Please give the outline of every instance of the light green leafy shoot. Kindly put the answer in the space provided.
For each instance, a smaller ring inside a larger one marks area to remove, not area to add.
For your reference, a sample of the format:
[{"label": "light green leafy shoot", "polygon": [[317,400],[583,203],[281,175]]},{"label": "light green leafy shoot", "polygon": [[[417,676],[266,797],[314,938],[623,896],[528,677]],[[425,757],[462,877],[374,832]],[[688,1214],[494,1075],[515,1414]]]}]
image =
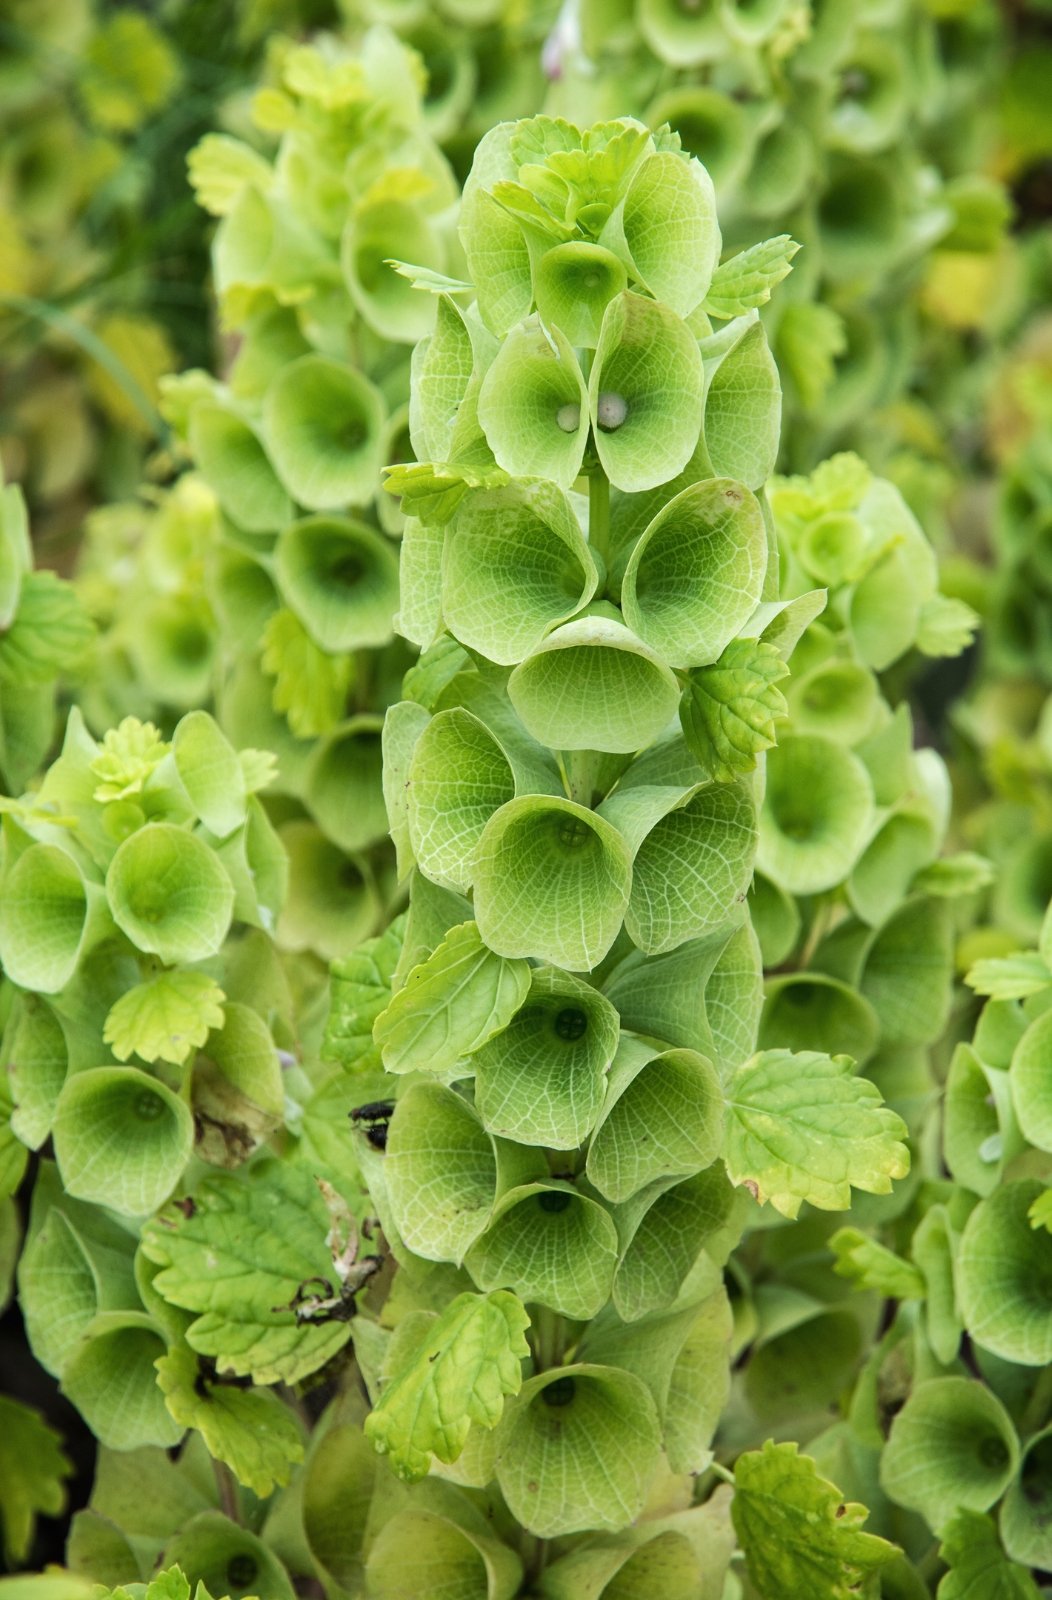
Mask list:
[{"label": "light green leafy shoot", "polygon": [[165,1061],[179,1066],[197,1049],[203,1046],[210,1032],[223,1026],[223,1002],[226,996],[215,980],[203,972],[179,969],[162,973],[130,989],[111,1008],[104,1027],[104,1041],[111,1046],[115,1060],[126,1061],[134,1054],[146,1062]]},{"label": "light green leafy shoot", "polygon": [[94,625],[84,610],[74,588],[49,570],[28,572],[23,579],[17,612],[9,628],[0,633],[0,683],[27,686],[44,683],[61,673],[74,672],[83,668],[85,656],[95,637]]},{"label": "light green leafy shoot", "polygon": [[390,1001],[392,980],[402,952],[407,916],[403,914],[381,935],[367,941],[349,956],[334,962],[331,968],[330,1006],[322,1047],[323,1060],[337,1062],[349,1071],[362,1072],[380,1069],[380,1052],[373,1039],[373,1025]]},{"label": "light green leafy shoot", "polygon": [[782,1214],[793,1219],[805,1201],[825,1211],[849,1208],[851,1186],[873,1193],[890,1193],[892,1180],[904,1177],[910,1168],[905,1123],[883,1103],[875,1084],[854,1074],[849,1057],[771,1049],[754,1057],[736,1074],[728,1093],[724,1158],[732,1182],[745,1185],[760,1203],[768,1201]]},{"label": "light green leafy shoot", "polygon": [[392,1072],[428,1071],[441,1074],[449,1071],[507,1025],[526,998],[530,985],[530,969],[527,960],[501,958],[484,944],[475,921],[454,926],[426,960],[412,969],[403,985],[374,1023],[374,1038],[381,1050],[385,1068]]},{"label": "light green leafy shoot", "polygon": [[275,679],[272,698],[275,710],[285,714],[294,735],[305,739],[328,732],[343,717],[353,672],[353,659],[349,654],[329,655],[317,646],[293,612],[281,608],[268,620],[263,633],[262,667],[265,672]]},{"label": "light green leafy shoot", "polygon": [[521,1362],[530,1352],[524,1335],[530,1321],[518,1297],[505,1289],[486,1295],[460,1294],[430,1326],[402,1370],[384,1386],[378,1404],[365,1423],[365,1431],[379,1452],[387,1455],[396,1474],[409,1483],[427,1475],[433,1455],[449,1464],[461,1454],[472,1422],[492,1429],[501,1419],[505,1396],[517,1394],[522,1382]]},{"label": "light green leafy shoot", "polygon": [[960,852],[954,855],[941,858],[921,870],[913,879],[910,889],[932,896],[953,898],[974,893],[990,885],[994,878],[993,864],[986,858],[972,852]]},{"label": "light green leafy shoot", "polygon": [[174,1348],[154,1363],[167,1408],[177,1424],[198,1429],[212,1457],[227,1464],[238,1481],[262,1499],[288,1482],[294,1465],[303,1459],[304,1448],[300,1430],[294,1415],[271,1390],[245,1389],[217,1382],[201,1384],[198,1359],[186,1348]]},{"label": "light green leafy shoot", "polygon": [[[178,1566],[173,1566],[155,1577],[146,1584],[135,1584],[129,1587],[121,1586],[114,1589],[99,1589],[95,1591],[98,1600],[190,1600],[191,1592],[190,1584]],[[212,1600],[212,1596],[200,1580],[193,1592],[193,1600]],[[243,1600],[259,1600],[254,1596],[245,1596]]]},{"label": "light green leafy shoot", "polygon": [[732,781],[738,774],[755,769],[757,754],[776,743],[776,724],[787,717],[787,703],[777,684],[788,675],[788,668],[775,645],[748,639],[733,639],[713,665],[692,670],[680,704],[680,718],[687,743],[705,770],[722,783]]},{"label": "light green leafy shoot", "polygon": [[837,1258],[833,1269],[838,1275],[851,1280],[856,1288],[876,1290],[885,1296],[900,1299],[923,1299],[926,1295],[926,1283],[923,1275],[918,1268],[854,1227],[843,1227],[830,1238],[830,1246]]},{"label": "light green leafy shoot", "polygon": [[936,594],[927,600],[921,608],[916,643],[918,650],[930,657],[953,657],[959,655],[972,641],[980,622],[978,614],[965,601],[940,594]]},{"label": "light green leafy shoot", "polygon": [[822,462],[809,476],[791,476],[772,480],[771,487],[772,502],[778,513],[806,519],[820,517],[830,512],[844,511],[856,508],[872,484],[872,474],[867,464],[854,452],[844,451]]},{"label": "light green leafy shoot", "polygon": [[1022,999],[1040,992],[1052,983],[1052,973],[1039,953],[1027,951],[1004,957],[983,958],[975,963],[965,977],[966,983],[978,993],[1000,1000]]},{"label": "light green leafy shoot", "polygon": [[497,467],[479,469],[460,464],[414,463],[385,467],[383,488],[389,493],[401,498],[403,511],[426,522],[439,525],[446,524],[469,489],[486,489],[503,487],[510,481],[508,473]]},{"label": "light green leafy shoot", "polygon": [[1052,1187],[1045,1190],[1031,1205],[1028,1212],[1028,1219],[1032,1228],[1044,1227],[1047,1231],[1052,1232]]},{"label": "light green leafy shoot", "polygon": [[791,1596],[807,1596],[807,1600],[876,1600],[880,1592],[878,1570],[898,1555],[895,1545],[862,1530],[869,1511],[859,1503],[845,1502],[834,1484],[819,1476],[814,1461],[798,1454],[797,1444],[767,1441],[761,1450],[745,1452],[735,1464],[735,1493],[731,1509],[732,1519],[745,1555],[750,1577],[763,1600],[787,1600]]},{"label": "light green leafy shoot", "polygon": [[939,1584],[936,1600],[1039,1600],[1040,1591],[1026,1568],[1010,1561],[1003,1553],[993,1520],[977,1512],[962,1510],[957,1513],[945,1528],[939,1553],[950,1569]]},{"label": "light green leafy shoot", "polygon": [[171,748],[154,724],[130,716],[123,719],[117,727],[107,730],[96,754],[90,763],[90,770],[98,781],[92,797],[100,803],[122,800],[141,793],[147,780]]},{"label": "light green leafy shoot", "polygon": [[727,260],[717,268],[702,307],[710,315],[722,319],[730,319],[768,302],[772,291],[792,270],[792,261],[801,246],[788,235],[783,234],[754,245]]},{"label": "light green leafy shoot", "polygon": [[189,180],[199,204],[213,216],[223,216],[230,211],[246,185],[250,184],[262,193],[268,192],[272,185],[273,173],[269,163],[257,152],[241,141],[224,134],[211,133],[202,138],[189,154],[187,162]]},{"label": "light green leafy shoot", "polygon": [[0,1396],[0,1520],[3,1532],[3,1552],[9,1568],[21,1566],[29,1555],[37,1515],[58,1516],[64,1509],[66,1497],[63,1480],[74,1470],[62,1450],[59,1435],[48,1426],[37,1411],[7,1396]]},{"label": "light green leafy shoot", "polygon": [[412,284],[412,288],[435,294],[447,294],[474,293],[474,285],[450,277],[431,268],[416,265],[395,259],[388,259],[384,263]]},{"label": "light green leafy shoot", "polygon": [[847,334],[843,320],[837,311],[824,303],[796,302],[787,307],[779,324],[776,351],[780,370],[791,377],[804,407],[811,412],[818,409],[834,377],[836,360],[847,349]]},{"label": "light green leafy shoot", "polygon": [[251,1376],[257,1384],[292,1383],[325,1364],[346,1343],[351,1330],[347,1321],[298,1319],[294,1307],[305,1286],[326,1282],[334,1294],[340,1287],[329,1236],[333,1221],[317,1182],[304,1166],[266,1160],[241,1173],[220,1175],[206,1180],[195,1193],[189,1214],[185,1204],[167,1206],[143,1231],[142,1249],[160,1268],[153,1287],[171,1304],[196,1314],[186,1336],[192,1349],[216,1361],[220,1371]]}]

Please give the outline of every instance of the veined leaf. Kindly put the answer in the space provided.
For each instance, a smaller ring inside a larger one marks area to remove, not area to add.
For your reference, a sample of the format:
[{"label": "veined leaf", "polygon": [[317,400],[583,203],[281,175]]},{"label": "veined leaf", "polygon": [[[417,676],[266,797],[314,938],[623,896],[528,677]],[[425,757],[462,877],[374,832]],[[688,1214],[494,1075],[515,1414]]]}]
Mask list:
[{"label": "veined leaf", "polygon": [[380,1453],[388,1455],[394,1472],[409,1483],[427,1475],[434,1455],[448,1464],[461,1454],[472,1422],[492,1429],[502,1417],[505,1396],[517,1394],[522,1382],[521,1360],[530,1352],[524,1335],[530,1320],[516,1295],[502,1290],[486,1295],[460,1294],[428,1328],[404,1366],[383,1388],[379,1402],[365,1423],[365,1431]]},{"label": "veined leaf", "polygon": [[360,1072],[380,1068],[380,1056],[373,1039],[373,1024],[389,1003],[393,976],[401,955],[406,922],[403,914],[381,935],[365,942],[351,955],[333,963],[331,969],[330,1007],[322,1049],[323,1059],[337,1062],[346,1069]]},{"label": "veined leaf", "polygon": [[1052,983],[1052,973],[1039,953],[1026,951],[1011,956],[984,958],[976,962],[966,975],[965,982],[978,993],[999,1000],[1021,999],[1040,992]]},{"label": "veined leaf", "polygon": [[785,1217],[796,1217],[804,1200],[823,1210],[847,1210],[852,1186],[874,1193],[889,1193],[893,1179],[904,1177],[909,1169],[905,1123],[884,1104],[874,1083],[853,1075],[853,1064],[848,1057],[772,1050],[757,1055],[738,1072],[729,1089],[724,1157],[732,1182],[746,1185],[761,1203],[769,1200]]},{"label": "veined leaf", "polygon": [[807,1596],[809,1600],[876,1600],[880,1586],[875,1574],[898,1554],[895,1545],[862,1530],[868,1513],[864,1506],[844,1501],[835,1485],[820,1476],[811,1458],[799,1455],[797,1444],[767,1441],[762,1450],[743,1453],[736,1462],[732,1518],[745,1553],[750,1577],[764,1600],[787,1600],[787,1596]]},{"label": "veined leaf", "polygon": [[525,999],[530,987],[530,967],[524,959],[509,960],[495,954],[484,944],[474,921],[452,928],[435,951],[409,973],[405,983],[374,1023],[374,1039],[380,1047],[386,1069],[392,1072],[427,1071],[444,1074],[506,1026]]},{"label": "veined leaf", "polygon": [[921,610],[916,643],[919,650],[928,657],[951,657],[959,655],[971,643],[981,620],[973,608],[959,599],[936,594],[924,602]]},{"label": "veined leaf", "polygon": [[85,653],[95,638],[95,628],[73,587],[48,570],[28,572],[23,579],[17,611],[10,626],[0,632],[0,683],[19,685],[38,684],[65,672],[74,672],[82,666]]},{"label": "veined leaf", "polygon": [[687,743],[703,767],[721,782],[730,782],[737,774],[755,769],[757,754],[776,743],[775,724],[787,716],[786,700],[776,685],[788,675],[788,669],[775,645],[752,640],[738,639],[731,641],[715,664],[692,671],[680,705],[680,717]]},{"label": "veined leaf", "polygon": [[0,1396],[0,1522],[2,1526],[4,1556],[11,1567],[20,1566],[29,1556],[37,1514],[59,1517],[66,1503],[64,1479],[70,1476],[73,1469],[61,1447],[59,1435],[48,1426],[39,1412],[7,1396]]},{"label": "veined leaf", "polygon": [[448,522],[468,490],[474,488],[500,488],[509,482],[509,474],[497,467],[481,469],[453,464],[409,463],[384,469],[384,488],[393,495],[401,497],[405,513],[426,522],[444,524]]},{"label": "veined leaf", "polygon": [[273,703],[276,710],[285,714],[294,735],[305,738],[327,732],[342,718],[353,671],[352,657],[346,654],[328,655],[317,646],[293,612],[284,609],[275,612],[266,625],[263,640],[262,665],[265,672],[274,679]]},{"label": "veined leaf", "polygon": [[900,1299],[923,1299],[927,1293],[924,1276],[918,1268],[854,1227],[846,1227],[838,1230],[830,1240],[830,1246],[837,1258],[833,1270],[840,1276],[850,1279],[856,1288],[877,1290],[884,1296]]},{"label": "veined leaf", "polygon": [[246,185],[250,184],[262,193],[268,192],[273,183],[273,170],[267,161],[256,151],[241,141],[224,134],[211,133],[202,138],[189,154],[187,162],[189,180],[199,204],[213,216],[224,216],[230,211]]},{"label": "veined leaf", "polygon": [[1039,1600],[1040,1591],[1026,1568],[1010,1561],[1003,1552],[992,1517],[965,1510],[958,1512],[944,1530],[939,1553],[950,1569],[940,1582],[936,1600]]},{"label": "veined leaf", "polygon": [[178,1424],[199,1429],[212,1457],[227,1464],[239,1482],[263,1499],[288,1481],[294,1464],[303,1459],[304,1446],[295,1415],[271,1390],[245,1389],[217,1382],[201,1384],[198,1361],[190,1350],[176,1347],[155,1362],[167,1409]]},{"label": "veined leaf", "polygon": [[174,970],[137,985],[118,1000],[107,1016],[103,1037],[118,1061],[127,1061],[133,1053],[146,1062],[161,1060],[179,1065],[204,1044],[210,1031],[222,1027],[224,993],[213,979],[203,972],[188,970]]},{"label": "veined leaf", "polygon": [[474,293],[474,285],[450,277],[431,268],[415,265],[395,259],[388,259],[384,264],[391,267],[411,284],[412,288],[438,295],[449,294]]},{"label": "veined leaf", "polygon": [[721,319],[729,319],[768,302],[773,288],[792,271],[791,263],[800,247],[790,236],[783,234],[754,245],[727,260],[716,269],[703,304],[705,312]]}]

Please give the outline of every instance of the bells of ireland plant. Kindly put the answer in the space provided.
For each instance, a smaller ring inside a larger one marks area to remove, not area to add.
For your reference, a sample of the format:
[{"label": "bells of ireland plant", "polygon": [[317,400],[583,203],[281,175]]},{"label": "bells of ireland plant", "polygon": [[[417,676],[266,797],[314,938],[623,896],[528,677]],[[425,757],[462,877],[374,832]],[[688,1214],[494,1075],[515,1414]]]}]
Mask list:
[{"label": "bells of ireland plant", "polygon": [[[793,1536],[810,1514],[816,1557],[848,1588],[890,1559],[894,1548],[860,1529],[862,1507],[838,1524],[839,1494],[791,1444],[741,1455],[731,1528],[728,1490],[708,1475],[737,1343],[723,1268],[748,1221],[844,1210],[854,1188],[884,1197],[909,1168],[905,1125],[841,1045],[871,1046],[869,1004],[832,1006],[828,1051],[803,1033],[761,1047],[764,965],[749,900],[765,838],[763,776],[787,722],[787,658],[823,607],[821,585],[779,590],[779,534],[764,491],[778,445],[780,386],[756,310],[790,269],[792,241],[723,263],[712,181],[672,134],[623,119],[586,129],[545,117],[497,127],[480,143],[466,187],[459,234],[474,292],[418,274],[436,300],[433,330],[414,352],[410,428],[416,461],[388,471],[404,512],[399,628],[422,650],[383,726],[384,789],[408,908],[385,933],[335,965],[325,1053],[342,1071],[350,1135],[394,1277],[378,1324],[366,1308],[353,1322],[355,1351],[369,1386],[374,1525],[361,1536],[369,1594],[402,1594],[407,1559],[474,1595],[720,1594],[734,1544],[744,1546],[764,1597],[806,1591]],[[807,769],[817,820],[786,835],[812,834],[823,877],[839,887],[877,820],[869,772],[838,735],[798,733],[825,742]],[[770,904],[802,919],[778,862],[771,864]],[[764,1495],[780,1500],[782,1523],[761,1535]],[[185,1261],[184,1226],[176,1219],[164,1258]],[[499,1518],[479,1521],[477,1492],[498,1496]]]}]

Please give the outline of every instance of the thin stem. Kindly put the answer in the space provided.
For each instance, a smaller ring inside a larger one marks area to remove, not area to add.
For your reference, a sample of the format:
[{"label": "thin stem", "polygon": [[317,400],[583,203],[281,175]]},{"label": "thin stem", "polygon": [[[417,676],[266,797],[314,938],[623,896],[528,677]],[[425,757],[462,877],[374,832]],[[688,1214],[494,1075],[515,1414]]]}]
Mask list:
[{"label": "thin stem", "polygon": [[214,1457],[212,1463],[219,1496],[221,1510],[234,1523],[240,1523],[240,1514],[239,1499],[234,1478],[229,1468]]},{"label": "thin stem", "polygon": [[610,556],[610,485],[605,473],[600,468],[589,478],[589,543],[602,560],[604,568],[608,568]]},{"label": "thin stem", "polygon": [[1046,1367],[1039,1375],[1032,1390],[1020,1423],[1020,1433],[1024,1436],[1041,1428],[1047,1420],[1052,1399],[1052,1367]]},{"label": "thin stem", "polygon": [[601,756],[596,752],[584,750],[565,752],[564,775],[568,798],[585,808],[591,808]]}]

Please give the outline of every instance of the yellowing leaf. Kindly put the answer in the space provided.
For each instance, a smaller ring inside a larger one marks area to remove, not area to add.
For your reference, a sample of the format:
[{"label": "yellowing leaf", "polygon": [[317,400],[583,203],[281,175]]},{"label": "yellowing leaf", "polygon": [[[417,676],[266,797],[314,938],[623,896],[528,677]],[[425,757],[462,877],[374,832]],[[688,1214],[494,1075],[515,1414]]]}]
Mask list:
[{"label": "yellowing leaf", "polygon": [[20,1566],[29,1555],[37,1514],[57,1517],[64,1509],[66,1498],[63,1481],[73,1470],[61,1448],[59,1436],[48,1426],[38,1412],[7,1396],[0,1396],[0,1521],[3,1531],[3,1550],[10,1567]]},{"label": "yellowing leaf", "polygon": [[898,1554],[895,1545],[862,1530],[869,1511],[862,1505],[844,1501],[835,1485],[819,1476],[814,1461],[798,1454],[797,1444],[767,1441],[762,1450],[745,1452],[736,1461],[732,1519],[746,1557],[750,1577],[763,1600],[787,1600],[791,1596],[807,1596],[807,1600],[877,1600],[880,1591],[877,1571]]},{"label": "yellowing leaf", "polygon": [[148,1062],[163,1060],[179,1065],[194,1051],[203,1046],[210,1032],[223,1026],[225,994],[214,980],[201,971],[176,970],[163,973],[129,990],[111,1008],[105,1023],[104,1041],[111,1046],[115,1059],[126,1062],[133,1053]]},{"label": "yellowing leaf", "polygon": [[365,1431],[380,1453],[387,1454],[397,1476],[411,1482],[428,1474],[433,1456],[452,1463],[462,1451],[472,1422],[491,1429],[501,1418],[505,1396],[517,1394],[522,1382],[521,1360],[530,1352],[524,1336],[530,1320],[516,1295],[503,1290],[486,1295],[460,1294],[427,1330],[405,1367],[384,1386],[378,1405],[366,1420]]}]

